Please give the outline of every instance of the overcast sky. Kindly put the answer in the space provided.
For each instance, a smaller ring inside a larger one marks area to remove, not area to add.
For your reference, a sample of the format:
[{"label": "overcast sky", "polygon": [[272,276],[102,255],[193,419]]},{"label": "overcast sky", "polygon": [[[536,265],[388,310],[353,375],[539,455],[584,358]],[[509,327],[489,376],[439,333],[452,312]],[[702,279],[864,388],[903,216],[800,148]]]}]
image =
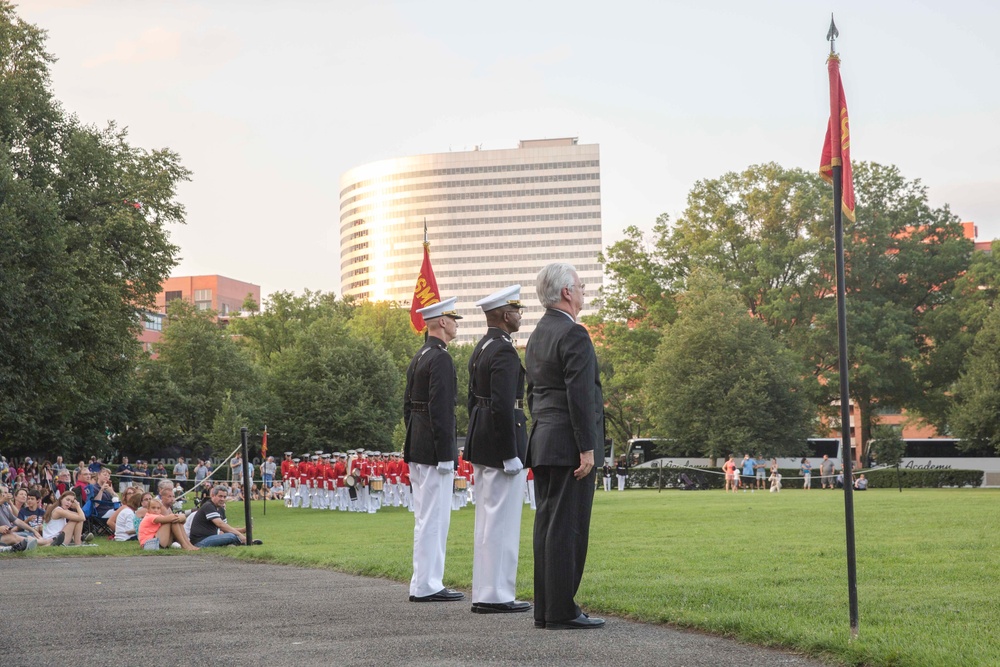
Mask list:
[{"label": "overcast sky", "polygon": [[51,71],[55,97],[85,122],[103,126],[109,119],[129,128],[132,144],[146,148],[171,147],[195,176],[180,189],[188,224],[170,229],[182,257],[174,275],[217,274],[260,284],[265,295],[278,290],[339,291],[338,178],[351,167],[391,157],[473,148],[513,148],[520,139],[572,136],[600,145],[604,244],[614,243],[629,224],[649,231],[660,212],[678,217],[694,182],[771,160],[787,167],[817,168],[828,112],[825,34],[833,10],[842,36],[837,43],[850,113],[853,159],[891,163],[928,186],[930,201],[978,224],[980,240],[1000,237],[1000,47],[1000,2],[988,1],[901,1],[635,2],[551,1],[223,0],[21,0],[18,13],[48,31],[48,48],[59,60]]}]

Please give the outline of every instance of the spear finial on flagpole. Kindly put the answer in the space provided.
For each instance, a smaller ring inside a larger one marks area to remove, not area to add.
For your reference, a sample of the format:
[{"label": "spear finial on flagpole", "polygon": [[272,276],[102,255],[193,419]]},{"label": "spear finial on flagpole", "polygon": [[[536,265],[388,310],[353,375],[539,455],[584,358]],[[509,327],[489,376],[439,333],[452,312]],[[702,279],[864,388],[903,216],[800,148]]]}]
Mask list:
[{"label": "spear finial on flagpole", "polygon": [[831,12],[831,22],[826,39],[830,42],[830,54],[833,55],[835,54],[835,41],[838,36],[839,38],[839,32],[836,26],[834,20],[834,16]]},{"label": "spear finial on flagpole", "polygon": [[423,242],[425,245],[428,244],[428,235],[427,228],[426,217],[424,217],[423,222],[423,229],[424,235]]}]

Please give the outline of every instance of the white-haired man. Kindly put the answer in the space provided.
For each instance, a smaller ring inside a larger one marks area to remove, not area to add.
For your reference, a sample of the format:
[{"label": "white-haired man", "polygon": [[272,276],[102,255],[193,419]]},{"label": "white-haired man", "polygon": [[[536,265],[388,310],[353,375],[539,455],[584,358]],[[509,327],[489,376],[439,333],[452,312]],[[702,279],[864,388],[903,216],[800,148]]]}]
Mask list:
[{"label": "white-haired man", "polygon": [[574,598],[582,578],[588,546],[590,519],[595,486],[595,470],[603,465],[603,399],[595,350],[587,330],[575,321],[584,306],[584,288],[573,266],[555,262],[544,267],[538,275],[536,286],[538,298],[546,310],[528,341],[526,351],[529,411],[534,419],[529,439],[527,460],[534,473],[537,501],[533,546],[534,558],[535,625],[541,629],[584,629],[604,626],[603,619],[587,617],[575,602]]}]

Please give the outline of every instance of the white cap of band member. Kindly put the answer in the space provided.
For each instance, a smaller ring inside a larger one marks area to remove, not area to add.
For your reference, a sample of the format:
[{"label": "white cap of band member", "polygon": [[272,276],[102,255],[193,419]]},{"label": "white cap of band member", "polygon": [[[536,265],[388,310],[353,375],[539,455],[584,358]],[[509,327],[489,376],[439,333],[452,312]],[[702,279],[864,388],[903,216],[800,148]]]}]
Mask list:
[{"label": "white cap of band member", "polygon": [[504,288],[476,302],[476,306],[481,307],[484,313],[504,306],[512,306],[517,308],[521,308],[520,295],[521,285],[516,284],[511,286]]},{"label": "white cap of band member", "polygon": [[457,301],[457,297],[451,297],[415,311],[421,315],[425,321],[443,316],[447,316],[457,320],[462,318],[455,309]]}]

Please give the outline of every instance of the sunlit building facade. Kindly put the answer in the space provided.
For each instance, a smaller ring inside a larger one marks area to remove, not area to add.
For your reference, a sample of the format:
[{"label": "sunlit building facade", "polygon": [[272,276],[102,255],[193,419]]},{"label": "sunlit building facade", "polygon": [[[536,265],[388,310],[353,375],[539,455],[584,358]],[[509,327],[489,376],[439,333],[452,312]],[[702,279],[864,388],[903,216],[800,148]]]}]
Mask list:
[{"label": "sunlit building facade", "polygon": [[341,295],[375,301],[388,300],[408,309],[421,262],[425,220],[434,272],[443,297],[458,296],[458,310],[463,317],[457,342],[474,342],[486,332],[485,318],[474,302],[504,286],[520,282],[525,306],[522,328],[516,339],[523,345],[543,311],[534,294],[535,276],[544,265],[554,261],[573,263],[586,287],[588,303],[602,284],[602,268],[597,259],[602,247],[599,145],[580,145],[575,138],[521,141],[515,149],[451,152],[390,159],[357,167],[342,175],[340,197]]}]

